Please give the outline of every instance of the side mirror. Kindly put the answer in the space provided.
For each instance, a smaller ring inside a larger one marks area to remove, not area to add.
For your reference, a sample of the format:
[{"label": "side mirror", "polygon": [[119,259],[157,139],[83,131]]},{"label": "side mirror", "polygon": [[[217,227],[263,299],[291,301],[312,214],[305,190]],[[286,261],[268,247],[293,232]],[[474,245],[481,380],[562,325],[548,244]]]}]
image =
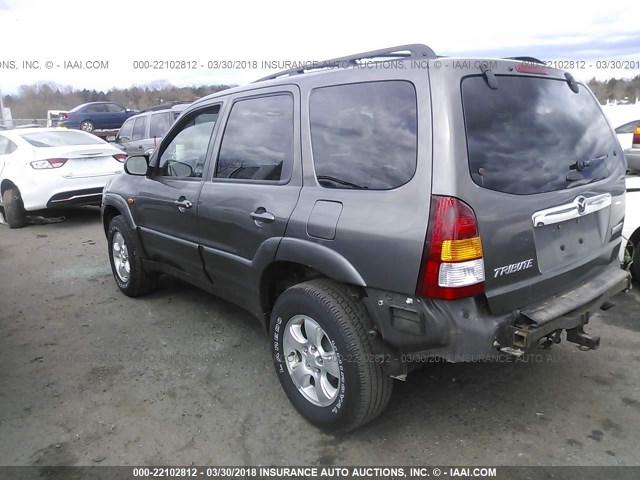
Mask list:
[{"label": "side mirror", "polygon": [[117,139],[116,136],[110,135],[111,136],[107,136],[105,140],[110,143],[112,143],[116,142]]},{"label": "side mirror", "polygon": [[124,170],[127,174],[139,176],[143,176],[147,174],[148,168],[148,157],[140,155],[135,155],[127,158],[124,165]]},{"label": "side mirror", "polygon": [[121,143],[130,141],[130,138],[127,136],[118,136],[116,139],[117,143]]},{"label": "side mirror", "polygon": [[131,109],[127,108],[126,107],[125,112],[131,112]]}]

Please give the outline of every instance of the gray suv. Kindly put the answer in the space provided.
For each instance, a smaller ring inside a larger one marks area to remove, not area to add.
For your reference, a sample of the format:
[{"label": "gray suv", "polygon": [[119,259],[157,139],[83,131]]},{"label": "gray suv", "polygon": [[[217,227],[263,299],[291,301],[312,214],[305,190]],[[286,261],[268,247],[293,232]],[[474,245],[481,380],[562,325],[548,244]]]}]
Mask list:
[{"label": "gray suv", "polygon": [[113,142],[122,150],[129,155],[134,155],[143,154],[155,148],[179,116],[187,107],[189,103],[184,103],[150,108],[128,119],[122,126],[115,137],[106,139]]},{"label": "gray suv", "polygon": [[528,58],[485,60],[437,57],[426,45],[408,45],[315,63],[203,98],[187,108],[151,156],[130,156],[123,173],[104,188],[102,211],[110,261],[116,283],[127,296],[139,296],[157,288],[159,273],[168,273],[241,306],[256,316],[268,333],[276,373],[288,398],[303,416],[317,426],[335,432],[352,430],[377,417],[389,402],[394,378],[402,379],[425,357],[457,362],[524,353],[560,342],[561,335],[585,349],[597,349],[600,339],[585,332],[587,321],[616,293],[630,288],[629,274],[617,264],[625,207],[625,158],[592,92],[569,74]]}]

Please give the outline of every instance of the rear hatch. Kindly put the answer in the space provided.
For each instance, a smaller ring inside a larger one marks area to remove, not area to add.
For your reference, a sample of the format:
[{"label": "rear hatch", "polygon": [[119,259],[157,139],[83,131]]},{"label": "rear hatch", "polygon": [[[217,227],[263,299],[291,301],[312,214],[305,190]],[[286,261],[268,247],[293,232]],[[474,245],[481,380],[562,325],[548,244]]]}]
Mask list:
[{"label": "rear hatch", "polygon": [[485,290],[490,309],[496,314],[518,309],[560,293],[591,278],[615,261],[621,233],[624,213],[624,175],[626,167],[621,149],[595,98],[587,88],[558,70],[512,61],[488,61],[482,67],[475,63],[440,74],[431,71],[432,85],[445,82],[456,87],[456,100],[448,103],[450,124],[456,131],[455,138],[448,147],[434,148],[434,170],[444,168],[437,165],[441,157],[451,156],[450,180],[440,185],[434,184],[434,193],[457,196],[474,210],[482,243],[485,272]]}]

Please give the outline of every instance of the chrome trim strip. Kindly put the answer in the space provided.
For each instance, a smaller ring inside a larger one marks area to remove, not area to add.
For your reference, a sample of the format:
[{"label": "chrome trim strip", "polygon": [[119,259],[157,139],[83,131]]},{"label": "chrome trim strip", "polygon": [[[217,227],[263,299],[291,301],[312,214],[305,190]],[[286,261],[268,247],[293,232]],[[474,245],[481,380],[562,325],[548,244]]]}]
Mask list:
[{"label": "chrome trim strip", "polygon": [[580,195],[570,203],[553,207],[535,212],[532,216],[532,220],[534,227],[538,227],[562,222],[583,216],[601,210],[610,206],[612,202],[611,195],[608,193],[587,197]]},{"label": "chrome trim strip", "polygon": [[102,193],[91,193],[93,194],[89,194],[75,195],[71,197],[66,198],[57,200],[50,200],[50,203],[54,203],[67,202],[73,200],[92,197],[102,196]]}]

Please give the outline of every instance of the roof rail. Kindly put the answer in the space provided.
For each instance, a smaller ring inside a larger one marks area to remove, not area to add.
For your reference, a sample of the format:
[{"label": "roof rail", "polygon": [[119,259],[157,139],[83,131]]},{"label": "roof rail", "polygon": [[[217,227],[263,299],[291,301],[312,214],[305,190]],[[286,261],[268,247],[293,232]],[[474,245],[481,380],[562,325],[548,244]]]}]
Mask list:
[{"label": "roof rail", "polygon": [[139,113],[142,113],[154,111],[171,109],[172,107],[183,104],[188,104],[192,102],[184,101],[167,101],[167,102],[140,110]]},{"label": "roof rail", "polygon": [[252,83],[275,79],[280,77],[301,74],[315,70],[331,68],[346,68],[352,66],[356,66],[358,61],[376,58],[429,58],[434,59],[438,58],[434,51],[428,46],[421,44],[409,44],[370,51],[316,62],[309,62],[299,67],[286,70],[261,78]]},{"label": "roof rail", "polygon": [[537,58],[529,56],[517,56],[513,57],[507,57],[504,59],[523,61],[523,62],[534,63],[544,64],[545,62]]}]

